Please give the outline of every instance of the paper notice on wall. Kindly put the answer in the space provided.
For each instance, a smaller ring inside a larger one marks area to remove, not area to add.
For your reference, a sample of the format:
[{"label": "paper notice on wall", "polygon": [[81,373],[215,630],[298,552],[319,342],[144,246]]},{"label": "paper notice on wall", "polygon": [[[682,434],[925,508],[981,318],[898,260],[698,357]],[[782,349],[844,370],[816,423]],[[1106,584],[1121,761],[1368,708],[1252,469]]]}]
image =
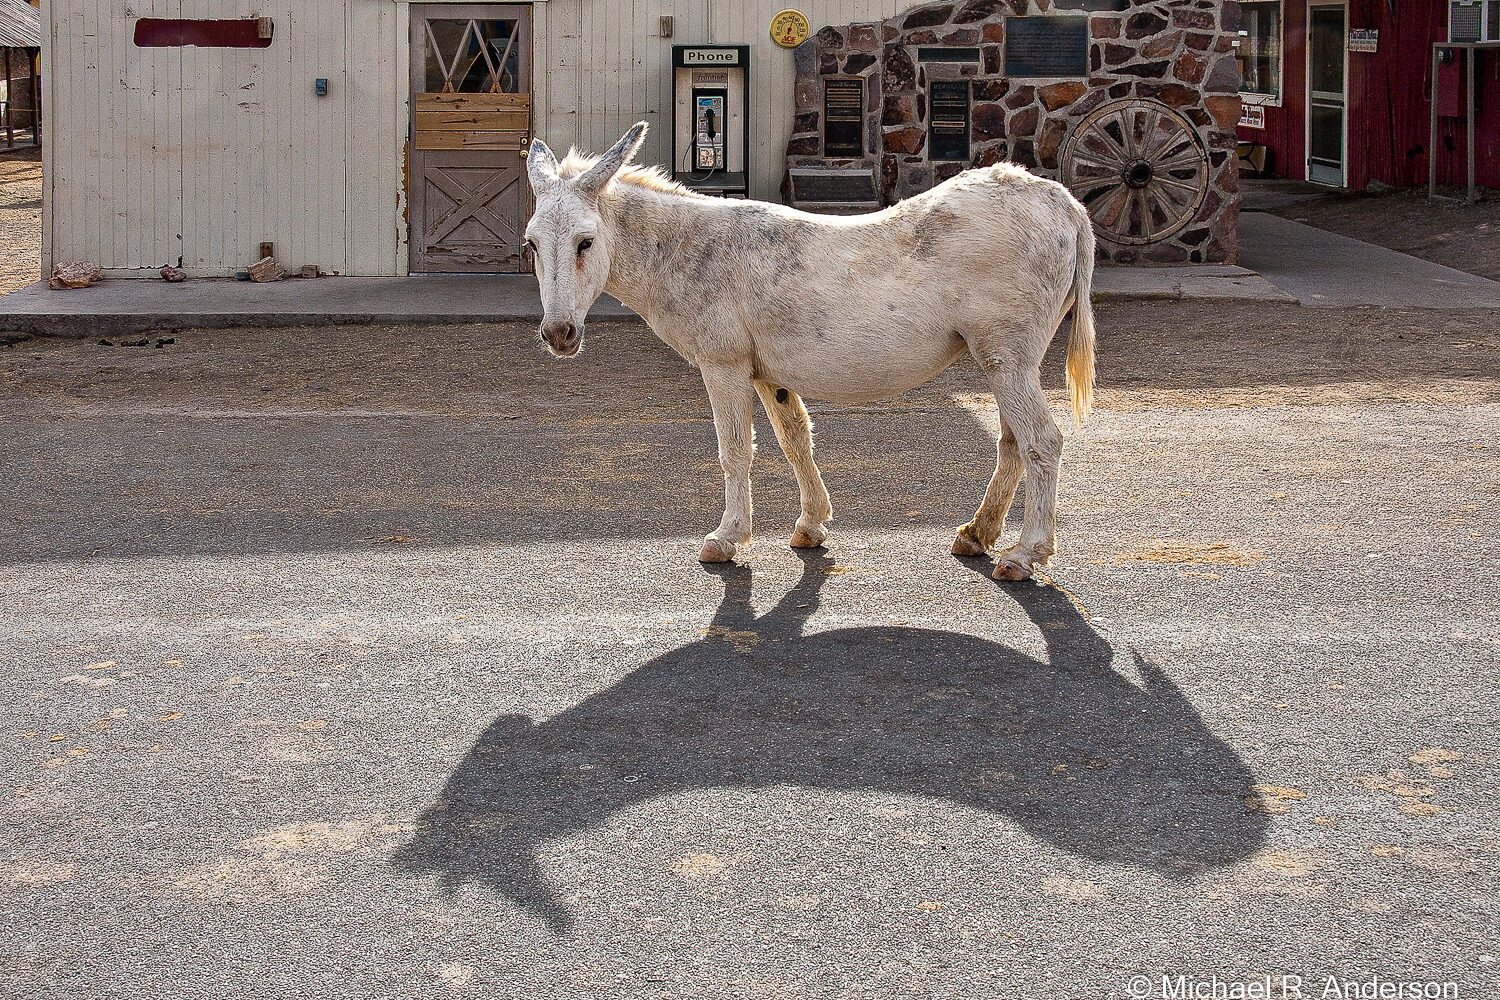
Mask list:
[{"label": "paper notice on wall", "polygon": [[1348,39],[1348,51],[1355,53],[1376,53],[1378,48],[1379,29],[1350,29]]},{"label": "paper notice on wall", "polygon": [[1239,121],[1239,127],[1258,129],[1265,129],[1265,108],[1260,104],[1242,104],[1242,112]]}]

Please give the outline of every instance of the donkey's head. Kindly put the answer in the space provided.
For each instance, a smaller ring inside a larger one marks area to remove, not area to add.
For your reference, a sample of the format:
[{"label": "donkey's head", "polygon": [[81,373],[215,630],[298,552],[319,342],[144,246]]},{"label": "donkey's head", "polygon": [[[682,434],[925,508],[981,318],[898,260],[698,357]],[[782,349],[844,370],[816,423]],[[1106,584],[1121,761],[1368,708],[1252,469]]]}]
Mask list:
[{"label": "donkey's head", "polygon": [[587,311],[605,288],[616,237],[599,210],[600,197],[611,180],[630,161],[644,138],[648,124],[640,121],[600,158],[582,170],[569,169],[580,161],[572,155],[560,165],[550,148],[539,137],[532,140],[526,168],[537,206],[526,228],[526,243],[533,255],[543,306],[542,339],[554,356],[574,356],[581,348]]}]

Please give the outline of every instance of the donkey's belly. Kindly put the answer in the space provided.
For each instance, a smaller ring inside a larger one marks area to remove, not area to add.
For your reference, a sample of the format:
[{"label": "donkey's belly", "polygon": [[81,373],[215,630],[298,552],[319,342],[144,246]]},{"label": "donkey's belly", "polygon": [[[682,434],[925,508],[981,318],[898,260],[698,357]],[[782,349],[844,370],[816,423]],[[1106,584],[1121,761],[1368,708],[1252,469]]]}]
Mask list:
[{"label": "donkey's belly", "polygon": [[967,350],[964,340],[956,334],[896,341],[889,337],[850,334],[824,336],[815,344],[802,343],[803,350],[779,355],[776,351],[760,353],[757,378],[788,388],[804,398],[851,403],[891,398],[927,382],[951,366]]}]

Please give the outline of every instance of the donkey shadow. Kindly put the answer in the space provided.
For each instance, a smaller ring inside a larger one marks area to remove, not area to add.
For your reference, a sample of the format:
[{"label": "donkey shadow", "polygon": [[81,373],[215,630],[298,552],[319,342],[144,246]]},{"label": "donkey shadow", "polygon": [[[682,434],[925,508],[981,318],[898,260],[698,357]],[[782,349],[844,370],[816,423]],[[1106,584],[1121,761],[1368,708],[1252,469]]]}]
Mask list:
[{"label": "donkey shadow", "polygon": [[1047,662],[969,635],[919,628],[867,627],[803,635],[833,561],[818,551],[805,554],[800,581],[765,616],[754,616],[748,567],[704,567],[724,580],[725,596],[704,639],[657,657],[611,688],[538,725],[525,716],[502,715],[480,736],[394,860],[404,870],[437,874],[448,888],[472,881],[489,886],[562,932],[573,920],[537,862],[537,846],[588,828],[639,802],[693,789],[793,784],[839,792],[878,791],[940,798],[1005,816],[1032,836],[1078,857],[1154,870],[1176,880],[1240,860],[1261,846],[1266,817],[1247,811],[1242,798],[1254,779],[1246,764],[1215,734],[1160,669],[1136,655],[1140,687],[1111,669],[1112,650],[1060,590],[1032,583],[996,586],[1014,598],[1045,638]]}]

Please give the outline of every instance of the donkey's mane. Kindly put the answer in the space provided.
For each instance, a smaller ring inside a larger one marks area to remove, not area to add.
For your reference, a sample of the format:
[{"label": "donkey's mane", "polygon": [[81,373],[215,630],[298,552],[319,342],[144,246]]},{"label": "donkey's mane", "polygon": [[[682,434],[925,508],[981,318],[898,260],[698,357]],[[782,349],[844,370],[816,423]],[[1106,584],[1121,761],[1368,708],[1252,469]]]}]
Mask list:
[{"label": "donkey's mane", "polygon": [[[705,197],[674,180],[660,166],[627,164],[614,176],[616,181],[656,191],[691,197]],[[571,178],[580,175],[596,164],[601,157],[580,152],[575,148],[570,150],[558,165],[558,175],[563,178]]]}]

